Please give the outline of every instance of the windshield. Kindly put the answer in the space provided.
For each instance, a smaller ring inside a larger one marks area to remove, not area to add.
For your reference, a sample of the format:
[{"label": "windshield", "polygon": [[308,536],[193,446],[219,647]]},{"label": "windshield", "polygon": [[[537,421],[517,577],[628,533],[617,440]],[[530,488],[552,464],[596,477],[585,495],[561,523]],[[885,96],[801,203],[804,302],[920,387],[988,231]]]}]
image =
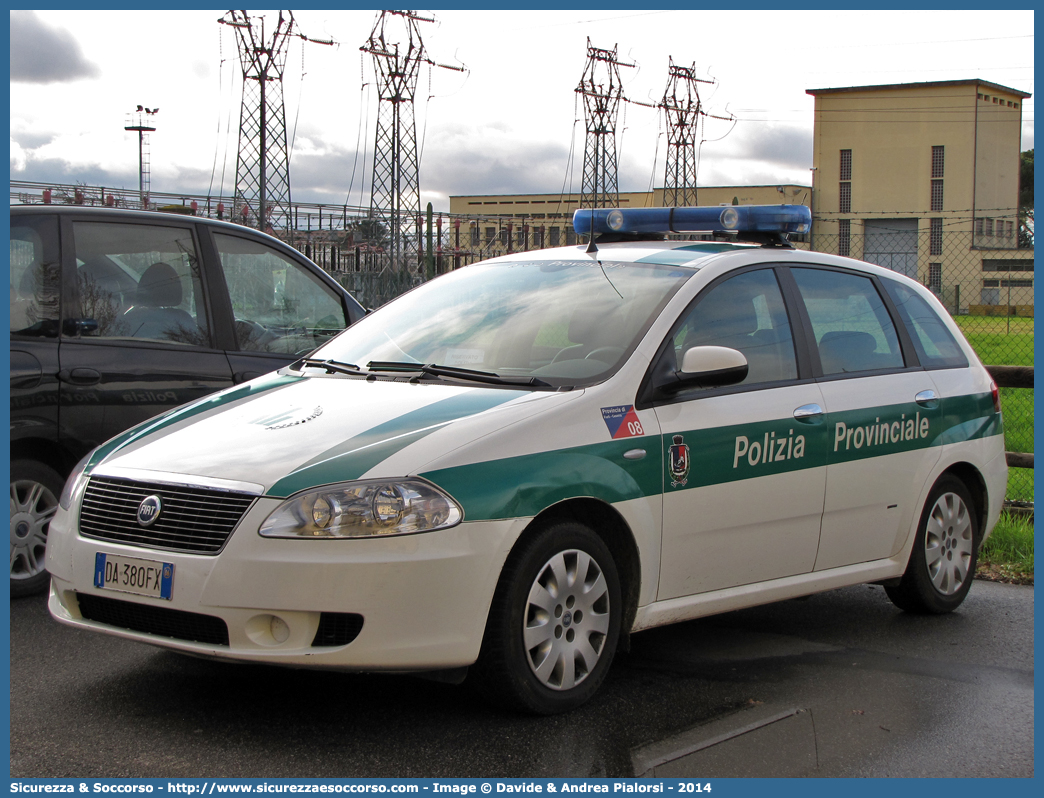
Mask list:
[{"label": "windshield", "polygon": [[[489,262],[466,267],[425,284],[369,315],[314,353],[310,361],[331,360],[369,370],[404,370],[403,363],[450,367],[454,377],[469,370],[490,373],[506,379],[532,378],[532,385],[558,387],[590,384],[606,379],[622,365],[661,309],[692,271],[658,264],[599,262],[579,260]],[[445,373],[427,373],[428,378],[447,378]]]}]

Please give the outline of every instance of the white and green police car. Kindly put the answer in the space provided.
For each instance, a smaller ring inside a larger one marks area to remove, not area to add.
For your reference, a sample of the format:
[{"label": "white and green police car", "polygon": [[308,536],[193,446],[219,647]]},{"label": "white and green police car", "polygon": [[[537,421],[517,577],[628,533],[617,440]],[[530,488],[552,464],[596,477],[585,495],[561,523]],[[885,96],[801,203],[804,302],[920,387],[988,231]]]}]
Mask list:
[{"label": "white and green police car", "polygon": [[[998,518],[1007,481],[1000,405],[989,375],[933,294],[909,279],[865,262],[789,248],[784,234],[808,230],[807,208],[778,206],[578,211],[573,225],[596,243],[501,256],[434,279],[368,316],[310,355],[287,368],[158,416],[96,449],[71,475],[49,532],[50,612],[63,623],[202,656],[307,667],[465,674],[499,702],[543,714],[575,707],[595,693],[627,635],[651,627],[858,583],[883,583],[895,604],[910,612],[942,613],[955,609],[969,592],[979,547]],[[665,240],[664,232],[722,231],[762,242]]]}]

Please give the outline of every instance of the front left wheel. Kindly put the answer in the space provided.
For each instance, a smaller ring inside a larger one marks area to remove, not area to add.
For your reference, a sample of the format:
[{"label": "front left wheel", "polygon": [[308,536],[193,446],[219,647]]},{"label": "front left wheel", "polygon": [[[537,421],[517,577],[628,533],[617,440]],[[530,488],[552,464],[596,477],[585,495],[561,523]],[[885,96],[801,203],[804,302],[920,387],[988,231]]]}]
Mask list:
[{"label": "front left wheel", "polygon": [[610,667],[619,637],[622,612],[621,590],[615,562],[604,542],[589,528],[576,522],[557,522],[544,528],[513,553],[501,576],[489,616],[480,658],[473,669],[480,690],[492,701],[508,708],[544,715],[567,711],[584,703],[598,690]]},{"label": "front left wheel", "polygon": [[45,566],[45,548],[50,521],[57,510],[63,482],[59,474],[48,466],[32,460],[16,460],[11,462],[10,487],[11,597],[21,597],[40,592],[47,588],[50,578]]}]

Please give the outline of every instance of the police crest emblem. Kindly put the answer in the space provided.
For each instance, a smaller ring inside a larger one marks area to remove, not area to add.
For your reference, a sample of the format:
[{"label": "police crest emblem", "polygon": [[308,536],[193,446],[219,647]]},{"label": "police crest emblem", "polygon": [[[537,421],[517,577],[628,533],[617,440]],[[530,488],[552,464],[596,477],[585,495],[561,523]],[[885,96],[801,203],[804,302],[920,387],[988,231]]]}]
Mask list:
[{"label": "police crest emblem", "polygon": [[669,448],[668,459],[669,471],[671,478],[671,487],[686,486],[690,467],[689,446],[683,442],[683,435],[674,435],[673,444]]}]

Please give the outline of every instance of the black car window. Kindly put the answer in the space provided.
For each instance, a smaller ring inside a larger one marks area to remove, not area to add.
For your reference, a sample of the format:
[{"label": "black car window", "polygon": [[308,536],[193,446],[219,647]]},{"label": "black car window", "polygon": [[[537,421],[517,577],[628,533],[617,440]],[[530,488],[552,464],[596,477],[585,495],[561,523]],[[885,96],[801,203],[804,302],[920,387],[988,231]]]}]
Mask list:
[{"label": "black car window", "polygon": [[10,230],[10,330],[13,335],[40,337],[57,337],[59,320],[60,272],[57,219],[51,216],[12,216]]},{"label": "black car window", "polygon": [[241,350],[294,355],[311,351],[344,329],[347,325],[341,297],[298,263],[260,242],[236,236],[214,234],[214,240],[218,249],[233,308],[238,345]]},{"label": "black car window", "polygon": [[80,333],[108,339],[144,339],[184,345],[210,347],[211,341],[203,294],[199,260],[192,232],[187,228],[103,222],[75,222],[73,226],[77,272],[77,285],[81,322],[77,326]]},{"label": "black car window", "polygon": [[824,375],[829,375],[901,368],[904,362],[897,334],[886,308],[873,283],[869,278],[854,274],[823,269],[793,268],[792,272],[801,294],[810,319]]},{"label": "black car window", "polygon": [[770,268],[743,273],[719,283],[700,295],[697,303],[682,320],[673,337],[676,361],[680,365],[685,352],[691,347],[712,345],[736,349],[746,356],[749,369],[747,377],[738,385],[750,385],[798,378],[792,333],[782,296],[774,273]]},{"label": "black car window", "polygon": [[910,333],[921,364],[928,368],[953,368],[966,367],[968,363],[967,359],[952,335],[936,312],[923,297],[919,296],[914,290],[893,280],[883,280],[885,287],[897,308],[901,318]]}]

